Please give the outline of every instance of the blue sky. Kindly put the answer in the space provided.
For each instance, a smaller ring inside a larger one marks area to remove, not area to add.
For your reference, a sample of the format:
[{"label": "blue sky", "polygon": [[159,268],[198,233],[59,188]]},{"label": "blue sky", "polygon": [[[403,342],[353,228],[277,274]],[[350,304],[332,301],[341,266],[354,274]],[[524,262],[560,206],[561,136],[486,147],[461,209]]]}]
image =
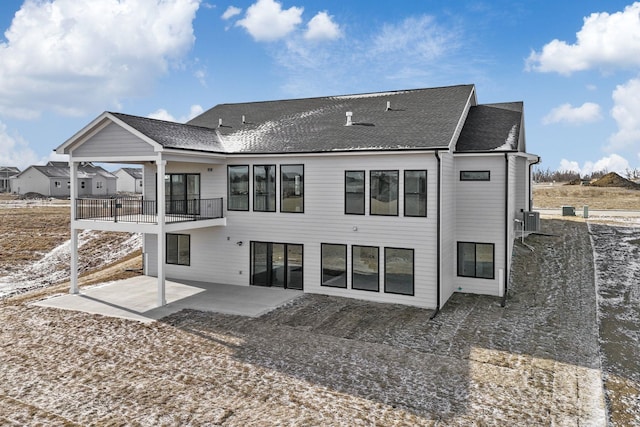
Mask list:
[{"label": "blue sky", "polygon": [[105,110],[183,122],[218,103],[228,103],[407,89],[475,83],[480,103],[524,101],[528,151],[543,156],[542,168],[589,172],[605,169],[612,171],[640,168],[640,1],[528,1],[479,0],[473,1],[397,0],[390,2],[319,0],[225,0],[2,0],[0,16],[0,165],[26,166],[56,158],[51,151]]}]

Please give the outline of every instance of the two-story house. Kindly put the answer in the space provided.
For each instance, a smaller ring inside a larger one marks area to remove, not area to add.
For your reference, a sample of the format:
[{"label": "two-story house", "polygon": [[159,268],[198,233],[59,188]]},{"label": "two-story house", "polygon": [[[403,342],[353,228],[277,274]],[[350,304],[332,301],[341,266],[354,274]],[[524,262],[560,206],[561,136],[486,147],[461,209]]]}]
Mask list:
[{"label": "two-story house", "polygon": [[83,229],[118,230],[144,233],[145,274],[158,277],[158,305],[164,304],[164,277],[249,286],[266,286],[299,289],[309,292],[439,309],[455,291],[505,296],[514,239],[524,212],[531,210],[531,165],[540,159],[526,152],[522,102],[478,105],[474,84],[446,87],[353,95],[218,105],[184,125],[118,113],[104,112],[55,150],[60,154],[69,154],[72,175],[82,161],[143,165],[143,200],[97,201],[77,198],[78,188],[72,188],[72,292],[77,292],[77,233]]}]

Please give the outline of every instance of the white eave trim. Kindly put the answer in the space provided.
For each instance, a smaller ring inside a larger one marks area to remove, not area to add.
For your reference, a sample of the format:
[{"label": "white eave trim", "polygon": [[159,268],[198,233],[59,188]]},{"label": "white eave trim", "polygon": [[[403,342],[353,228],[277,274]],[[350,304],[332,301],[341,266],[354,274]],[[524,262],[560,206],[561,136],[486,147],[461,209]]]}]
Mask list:
[{"label": "white eave trim", "polygon": [[456,145],[469,113],[470,108],[477,105],[477,100],[476,96],[475,85],[473,85],[472,90],[469,96],[465,105],[465,109],[463,113],[459,118],[458,122],[453,135],[452,135],[448,145],[450,151],[455,151]]}]

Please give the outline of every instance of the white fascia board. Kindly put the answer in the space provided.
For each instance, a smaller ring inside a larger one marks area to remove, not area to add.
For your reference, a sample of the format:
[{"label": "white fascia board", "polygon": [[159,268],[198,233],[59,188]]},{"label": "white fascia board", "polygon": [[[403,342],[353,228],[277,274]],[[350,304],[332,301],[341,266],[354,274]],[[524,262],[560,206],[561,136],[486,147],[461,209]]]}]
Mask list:
[{"label": "white fascia board", "polygon": [[141,164],[146,162],[158,160],[158,157],[154,155],[155,156],[130,156],[125,158],[117,156],[118,157],[108,156],[103,156],[95,157],[97,156],[85,157],[74,157],[69,161],[78,162],[107,163],[128,164]]},{"label": "white fascia board", "polygon": [[161,156],[163,160],[175,162],[220,164],[225,163],[228,156],[226,154],[202,152],[202,151],[181,150],[171,149],[163,149]]},{"label": "white fascia board", "polygon": [[72,228],[77,229],[83,229],[105,231],[139,233],[154,234],[158,234],[158,228],[157,224],[149,224],[106,221],[80,220],[74,220],[72,223]]},{"label": "white fascia board", "polygon": [[508,154],[510,156],[514,156],[519,154],[523,154],[516,151],[510,151],[501,151],[479,152],[472,152],[454,153],[454,157],[504,157],[505,154]]},{"label": "white fascia board", "polygon": [[333,157],[356,156],[384,156],[399,155],[414,154],[412,155],[428,154],[435,155],[435,151],[444,152],[449,150],[446,148],[433,148],[435,149],[413,150],[415,149],[407,150],[398,149],[390,150],[375,150],[377,151],[367,150],[335,151],[304,153],[244,153],[228,154],[225,158],[232,159],[241,159],[251,157],[269,158],[290,157]]},{"label": "white fascia board", "polygon": [[455,147],[465,123],[471,106],[477,106],[477,100],[476,96],[475,85],[473,85],[465,106],[465,112],[460,116],[453,135],[452,135],[448,145],[450,151],[454,151]]}]

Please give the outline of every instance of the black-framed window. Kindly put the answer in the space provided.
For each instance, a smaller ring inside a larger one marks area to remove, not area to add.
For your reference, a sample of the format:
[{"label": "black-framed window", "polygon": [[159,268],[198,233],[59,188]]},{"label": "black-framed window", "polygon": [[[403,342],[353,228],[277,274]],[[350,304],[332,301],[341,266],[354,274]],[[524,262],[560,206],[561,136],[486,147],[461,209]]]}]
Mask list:
[{"label": "black-framed window", "polygon": [[254,165],[253,169],[254,175],[254,201],[253,210],[255,211],[270,212],[276,212],[276,165]]},{"label": "black-framed window", "polygon": [[166,233],[166,263],[170,264],[190,266],[190,235],[186,234],[172,234]]},{"label": "black-framed window", "polygon": [[327,244],[323,243],[321,246],[321,260],[322,276],[321,285],[324,286],[346,288],[347,286],[347,245],[341,244]]},{"label": "black-framed window", "polygon": [[490,171],[483,170],[485,171],[460,171],[460,181],[490,181]]},{"label": "black-framed window", "polygon": [[300,164],[296,165],[280,165],[281,185],[281,196],[280,211],[282,212],[299,213],[304,213],[304,165]]},{"label": "black-framed window", "polygon": [[495,245],[490,243],[458,242],[457,246],[458,258],[458,276],[476,278],[495,279]]},{"label": "black-framed window", "polygon": [[365,171],[345,171],[345,214],[350,214],[365,215]]},{"label": "black-framed window", "polygon": [[249,165],[228,165],[228,196],[227,209],[233,211],[249,211]]},{"label": "black-framed window", "polygon": [[96,183],[96,188],[99,189],[103,188],[103,183],[104,182],[98,181]]},{"label": "black-framed window", "polygon": [[54,181],[54,187],[57,188],[61,188],[61,182],[59,181]]},{"label": "black-framed window", "polygon": [[385,257],[384,292],[390,293],[414,296],[414,250],[401,248],[384,248]]},{"label": "black-framed window", "polygon": [[398,216],[398,178],[399,172],[396,170],[372,170],[370,173],[370,215],[381,215]]},{"label": "black-framed window", "polygon": [[361,246],[354,245],[352,248],[352,289],[379,292],[379,247]]},{"label": "black-framed window", "polygon": [[404,170],[404,215],[414,217],[427,217],[427,170]]}]

